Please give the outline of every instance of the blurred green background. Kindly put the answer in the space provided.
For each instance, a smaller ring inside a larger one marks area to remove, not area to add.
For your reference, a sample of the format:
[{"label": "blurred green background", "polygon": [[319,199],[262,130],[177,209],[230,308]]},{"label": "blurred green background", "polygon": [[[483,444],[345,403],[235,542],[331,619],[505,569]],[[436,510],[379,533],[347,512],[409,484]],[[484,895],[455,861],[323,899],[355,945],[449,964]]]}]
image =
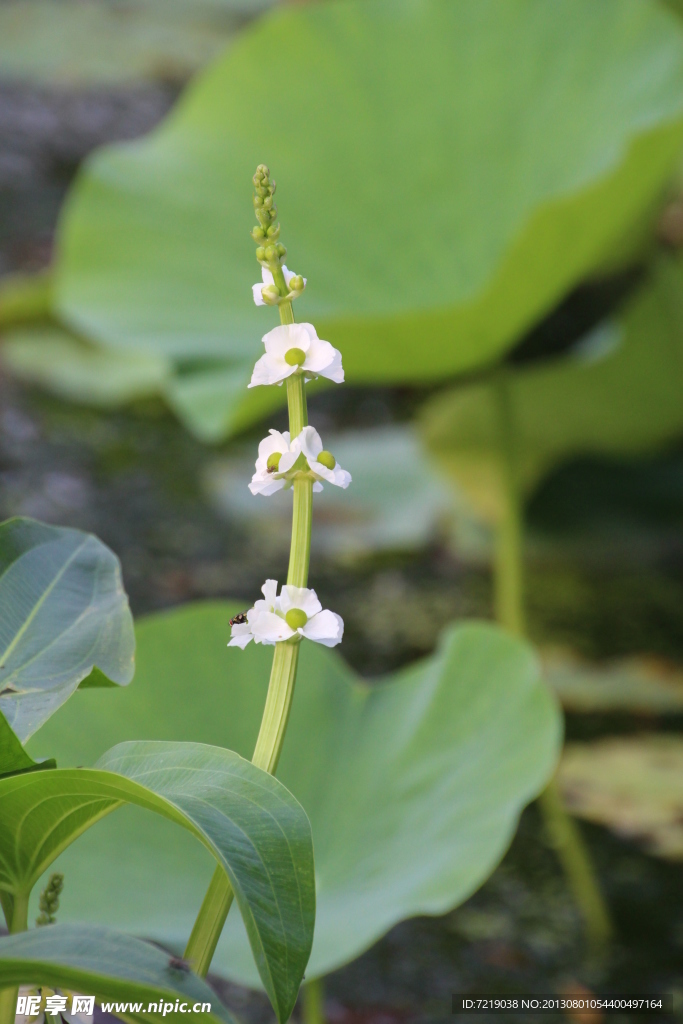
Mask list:
[{"label": "blurred green background", "polygon": [[[135,615],[205,598],[253,599],[264,578],[286,572],[290,510],[285,496],[255,498],[246,490],[256,445],[268,426],[284,429],[283,395],[244,391],[263,334],[276,320],[251,304],[250,286],[258,277],[251,239],[250,178],[256,162],[267,161],[275,178],[289,266],[310,280],[296,311],[343,351],[347,386],[311,392],[309,417],[355,482],[344,494],[323,493],[316,505],[312,586],[346,621],[343,657],[370,680],[432,651],[443,626],[466,617],[507,619],[502,539],[521,513],[525,625],[567,714],[567,743],[559,777],[567,806],[579,817],[613,914],[617,937],[608,963],[586,959],[579,918],[535,805],[526,811],[512,848],[484,888],[445,917],[417,918],[397,926],[364,956],[328,978],[326,1012],[331,1024],[447,1019],[452,991],[683,990],[680,862],[683,857],[683,245],[683,31],[677,4],[638,0],[350,0],[292,4],[220,0],[1,0],[0,11],[0,503],[3,511],[94,531],[120,555]],[[223,982],[225,1000],[249,1020],[269,1019],[259,995]]]}]

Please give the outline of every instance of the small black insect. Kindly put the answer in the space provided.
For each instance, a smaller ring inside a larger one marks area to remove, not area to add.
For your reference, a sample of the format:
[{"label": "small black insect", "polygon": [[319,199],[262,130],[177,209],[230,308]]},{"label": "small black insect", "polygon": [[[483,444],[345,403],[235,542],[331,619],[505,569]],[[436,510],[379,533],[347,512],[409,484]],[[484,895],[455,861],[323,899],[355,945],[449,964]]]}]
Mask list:
[{"label": "small black insect", "polygon": [[188,963],[180,957],[172,956],[169,959],[169,968],[186,972],[190,972],[190,967]]},{"label": "small black insect", "polygon": [[247,611],[241,612],[229,620],[230,627],[237,624],[243,624],[247,622]]}]

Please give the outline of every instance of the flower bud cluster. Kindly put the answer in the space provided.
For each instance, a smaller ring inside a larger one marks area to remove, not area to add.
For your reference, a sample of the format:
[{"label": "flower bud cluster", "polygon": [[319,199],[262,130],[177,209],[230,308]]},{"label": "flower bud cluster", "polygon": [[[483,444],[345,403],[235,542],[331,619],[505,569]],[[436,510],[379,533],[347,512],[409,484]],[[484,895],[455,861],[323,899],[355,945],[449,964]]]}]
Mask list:
[{"label": "flower bud cluster", "polygon": [[304,290],[306,281],[302,276],[289,272],[283,262],[286,256],[287,250],[279,240],[280,226],[277,222],[277,207],[274,201],[276,184],[270,177],[270,170],[266,165],[260,164],[253,177],[254,190],[253,203],[258,224],[251,231],[252,237],[257,244],[256,257],[262,267],[263,285],[253,285],[254,300],[257,305],[276,305],[296,299]]}]

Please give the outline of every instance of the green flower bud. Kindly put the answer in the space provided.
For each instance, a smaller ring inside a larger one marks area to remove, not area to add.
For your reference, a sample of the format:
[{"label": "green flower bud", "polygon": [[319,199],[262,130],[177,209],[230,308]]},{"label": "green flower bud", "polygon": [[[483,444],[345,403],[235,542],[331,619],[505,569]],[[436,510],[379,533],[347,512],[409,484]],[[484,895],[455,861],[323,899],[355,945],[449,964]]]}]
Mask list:
[{"label": "green flower bud", "polygon": [[326,450],[322,450],[317,457],[317,461],[322,465],[331,470],[335,468],[336,464],[336,460],[332,453]]},{"label": "green flower bud", "polygon": [[277,305],[280,298],[280,293],[278,289],[275,285],[270,285],[263,287],[261,292],[264,302],[269,305]]},{"label": "green flower bud", "polygon": [[273,201],[272,196],[268,195],[267,194],[263,200],[263,204],[264,208],[270,210],[273,206]]},{"label": "green flower bud", "polygon": [[296,608],[292,608],[286,613],[285,620],[291,629],[295,630],[306,625],[308,617],[304,611]]},{"label": "green flower bud", "polygon": [[298,292],[303,291],[304,287],[304,281],[302,275],[296,275],[291,278],[289,284],[289,288],[293,291]]},{"label": "green flower bud", "polygon": [[306,356],[304,351],[297,347],[293,347],[288,350],[285,355],[285,360],[287,364],[292,366],[296,365],[300,366],[304,363]]},{"label": "green flower bud", "polygon": [[280,258],[286,257],[287,251],[283,244],[278,242],[276,246],[277,253]]},{"label": "green flower bud", "polygon": [[274,452],[268,457],[267,462],[267,470],[269,473],[276,472],[279,466],[281,458],[281,452]]},{"label": "green flower bud", "polygon": [[264,164],[259,164],[257,168],[257,173],[264,177],[270,177],[270,172],[268,167]]},{"label": "green flower bud", "polygon": [[263,246],[259,246],[256,250],[256,256],[257,260],[261,261],[265,261],[266,257],[266,251]]},{"label": "green flower bud", "polygon": [[253,195],[253,204],[256,209],[263,207],[264,203],[263,198],[258,195]]},{"label": "green flower bud", "polygon": [[278,257],[277,249],[275,245],[270,245],[265,249],[266,256],[266,260],[270,262],[276,261]]},{"label": "green flower bud", "polygon": [[258,241],[264,238],[265,234],[264,229],[260,226],[255,226],[251,231],[251,235],[254,240]]},{"label": "green flower bud", "polygon": [[278,238],[280,233],[280,224],[269,226],[266,233],[269,239],[273,240]]}]

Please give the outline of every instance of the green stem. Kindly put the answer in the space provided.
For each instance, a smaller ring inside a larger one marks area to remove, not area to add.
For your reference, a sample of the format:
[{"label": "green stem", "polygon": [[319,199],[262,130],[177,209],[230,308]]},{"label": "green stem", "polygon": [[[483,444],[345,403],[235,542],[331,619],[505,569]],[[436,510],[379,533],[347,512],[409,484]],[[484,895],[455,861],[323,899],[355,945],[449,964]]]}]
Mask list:
[{"label": "green stem", "polygon": [[[496,541],[494,591],[496,618],[500,625],[519,637],[526,635],[523,584],[523,508],[517,460],[514,416],[506,370],[501,370],[495,382],[503,499],[501,520],[497,526]],[[591,859],[578,826],[565,809],[556,780],[553,779],[539,798],[539,805],[574,899],[582,917],[590,949],[596,954],[603,950],[612,933],[609,912],[601,891]]]},{"label": "green stem", "polygon": [[14,903],[14,898],[12,894],[3,890],[0,890],[0,902],[5,918],[8,930],[10,927],[13,913]]},{"label": "green stem", "polygon": [[[299,643],[283,642],[275,645],[271,674],[261,725],[252,760],[254,764],[271,774],[275,774],[283,744],[293,697],[298,663]],[[184,956],[202,978],[207,974],[219,939],[235,895],[223,867],[218,866],[215,870],[186,947]],[[312,515],[312,480],[296,479],[293,485],[293,508],[292,535],[287,583],[305,588],[308,576]],[[287,379],[290,435],[296,437],[308,422],[303,374],[294,374]],[[286,301],[279,306],[282,324],[294,322],[292,304]],[[281,271],[273,277],[282,294],[286,294],[284,278]]]},{"label": "green stem", "polygon": [[[11,921],[8,926],[10,934],[26,931],[28,926],[28,916],[29,894],[14,894]],[[18,986],[0,990],[0,1024],[14,1024],[18,992]]]},{"label": "green stem", "polygon": [[591,860],[576,822],[567,812],[563,804],[557,781],[553,779],[539,797],[539,804],[550,840],[570,884],[574,898],[582,916],[591,953],[599,957],[604,951],[612,936],[612,927],[608,909],[604,900]]},{"label": "green stem", "polygon": [[324,983],[322,978],[316,978],[305,984],[302,989],[302,1024],[325,1024],[324,1005]]}]

